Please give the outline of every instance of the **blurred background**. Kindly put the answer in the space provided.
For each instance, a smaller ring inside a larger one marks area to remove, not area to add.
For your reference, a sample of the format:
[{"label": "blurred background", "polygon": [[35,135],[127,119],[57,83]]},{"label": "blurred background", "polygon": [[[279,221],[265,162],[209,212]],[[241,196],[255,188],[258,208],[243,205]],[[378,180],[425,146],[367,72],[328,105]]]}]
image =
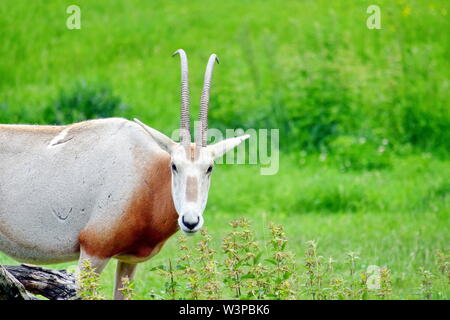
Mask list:
[{"label": "blurred background", "polygon": [[[0,4],[0,123],[63,124],[92,118],[116,116],[139,119],[168,135],[179,126],[179,59],[170,56],[178,48],[184,48],[189,58],[192,119],[196,119],[206,61],[212,52],[221,58],[215,69],[210,108],[210,126],[218,128],[279,128],[281,149],[280,172],[273,176],[260,176],[258,165],[220,165],[213,178],[205,224],[220,240],[224,221],[241,216],[249,217],[264,238],[263,227],[269,220],[284,224],[294,251],[302,255],[304,240],[317,239],[325,254],[337,255],[348,250],[357,250],[368,264],[387,265],[392,268],[397,297],[414,298],[419,265],[431,268],[433,250],[449,248],[450,138],[449,51],[450,5],[446,0],[344,1],[307,0],[225,1],[92,1],[74,0],[48,1],[2,0]],[[68,30],[66,7],[75,3],[81,7],[81,30]],[[368,30],[366,7],[376,3],[381,9],[381,30]],[[158,263],[176,252],[170,241],[167,249],[148,264]],[[449,284],[444,282],[436,294],[436,298],[449,298]],[[137,277],[148,277],[143,267]],[[150,284],[157,286],[159,279],[150,278]],[[13,261],[0,255],[0,262]],[[111,286],[109,277],[104,286]]]}]

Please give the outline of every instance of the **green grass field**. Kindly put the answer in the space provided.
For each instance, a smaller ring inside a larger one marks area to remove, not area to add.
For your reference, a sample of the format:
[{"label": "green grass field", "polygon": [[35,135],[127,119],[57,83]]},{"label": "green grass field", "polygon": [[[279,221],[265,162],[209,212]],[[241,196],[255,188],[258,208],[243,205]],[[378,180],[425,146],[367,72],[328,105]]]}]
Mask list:
[{"label": "green grass field", "polygon": [[[260,176],[259,165],[220,165],[215,169],[204,223],[213,238],[213,244],[220,253],[220,240],[229,232],[228,221],[244,216],[251,220],[257,237],[262,243],[268,238],[266,225],[272,221],[283,225],[289,240],[288,246],[301,266],[307,240],[317,240],[321,255],[343,261],[347,252],[359,252],[358,271],[365,271],[370,264],[390,268],[393,299],[423,299],[421,267],[432,273],[432,299],[450,299],[449,274],[441,275],[435,260],[435,250],[450,250],[450,142],[449,48],[450,6],[448,1],[402,0],[377,2],[382,11],[382,30],[368,30],[366,25],[368,1],[185,1],[77,1],[82,11],[81,30],[67,30],[65,8],[75,1],[43,1],[5,0],[0,3],[0,123],[54,123],[69,122],[100,115],[111,105],[110,116],[136,117],[169,135],[179,124],[179,61],[169,57],[178,48],[186,49],[189,59],[193,116],[197,111],[204,70],[209,54],[217,53],[221,61],[215,70],[210,109],[210,126],[220,128],[280,128],[280,171],[274,176]],[[135,282],[137,299],[150,298],[150,291],[161,292],[167,280],[150,268],[175,260],[180,253],[174,236],[157,257],[140,265]],[[101,277],[102,293],[111,297],[115,261],[111,262]],[[98,108],[99,114],[66,114],[67,106],[81,109]],[[12,259],[0,254],[0,264],[15,263]],[[337,266],[336,273],[348,276],[346,268]]]}]

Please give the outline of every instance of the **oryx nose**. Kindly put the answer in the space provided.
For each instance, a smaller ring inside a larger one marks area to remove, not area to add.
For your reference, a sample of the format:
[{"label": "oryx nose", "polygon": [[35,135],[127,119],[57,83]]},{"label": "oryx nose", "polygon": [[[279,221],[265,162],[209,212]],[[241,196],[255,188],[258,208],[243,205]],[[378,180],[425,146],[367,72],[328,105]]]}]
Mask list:
[{"label": "oryx nose", "polygon": [[184,225],[185,226],[190,230],[192,230],[199,224],[200,220],[199,216],[198,218],[197,216],[197,221],[195,222],[190,222],[186,221],[184,215],[182,218],[182,221]]}]

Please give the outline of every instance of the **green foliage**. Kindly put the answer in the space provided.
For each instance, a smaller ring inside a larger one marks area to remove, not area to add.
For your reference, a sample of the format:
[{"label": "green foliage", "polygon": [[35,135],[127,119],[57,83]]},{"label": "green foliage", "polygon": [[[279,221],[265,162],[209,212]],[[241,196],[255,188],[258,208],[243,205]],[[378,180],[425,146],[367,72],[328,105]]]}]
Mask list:
[{"label": "green foliage", "polygon": [[421,267],[419,270],[419,273],[421,278],[420,289],[419,294],[423,297],[428,300],[432,299],[433,291],[432,292],[433,278],[435,277],[432,272]]},{"label": "green foliage", "polygon": [[[288,215],[350,213],[415,213],[432,212],[445,214],[449,210],[450,191],[448,182],[450,178],[449,163],[438,159],[428,154],[401,157],[393,155],[388,144],[384,153],[378,159],[386,159],[387,164],[378,160],[377,166],[382,163],[390,166],[386,168],[367,170],[343,167],[344,160],[336,161],[336,156],[332,154],[310,155],[295,157],[281,154],[279,173],[273,176],[260,176],[259,166],[220,166],[214,174],[207,211],[213,214],[240,212],[245,208],[245,212],[268,212],[273,215],[284,214]],[[375,145],[372,151],[377,156],[379,146]],[[371,154],[361,154],[361,162]],[[343,159],[348,159],[348,155],[344,153]],[[338,151],[339,156],[345,151]]]},{"label": "green foliage", "polygon": [[79,287],[78,290],[78,296],[83,300],[104,300],[105,298],[99,292],[99,275],[92,267],[90,261],[86,259],[82,263],[82,268],[77,275],[77,283]]},{"label": "green foliage", "polygon": [[211,236],[203,229],[200,238],[195,245],[187,246],[187,238],[183,235],[178,238],[179,254],[178,264],[174,269],[171,261],[166,265],[151,268],[166,278],[164,289],[157,294],[152,292],[152,297],[166,299],[291,299],[295,297],[293,289],[295,276],[294,264],[292,258],[292,253],[286,251],[286,237],[280,225],[270,224],[271,238],[267,244],[266,250],[261,249],[261,244],[257,242],[249,220],[243,218],[229,222],[233,229],[223,239],[221,243],[221,253],[210,248]]},{"label": "green foliage", "polygon": [[[391,299],[398,289],[398,282],[392,279],[397,276],[389,267],[364,264],[358,252],[348,251],[341,259],[325,258],[321,253],[317,241],[307,241],[302,259],[296,259],[294,253],[287,250],[288,239],[281,225],[272,223],[268,225],[270,237],[265,241],[258,240],[249,219],[242,218],[230,222],[232,229],[222,240],[220,244],[221,250],[216,251],[211,242],[215,241],[204,229],[196,241],[190,241],[183,234],[177,238],[177,266],[172,266],[172,261],[149,269],[163,279],[164,283],[160,288],[147,292],[144,298],[161,299],[201,300],[222,299],[295,299],[332,300]],[[419,277],[415,280],[418,287],[416,298],[423,299],[439,298],[442,283],[448,288],[448,254],[437,249],[432,269],[442,271],[435,274],[421,266],[417,270]],[[84,272],[83,299],[92,299],[98,296],[98,278]],[[129,300],[133,295],[134,289],[125,278],[124,294]],[[134,281],[137,287],[146,285]]]},{"label": "green foliage", "polygon": [[135,282],[130,280],[128,276],[126,276],[122,278],[122,287],[118,289],[122,294],[123,295],[125,300],[131,300],[134,298],[135,294],[134,290],[135,284]]},{"label": "green foliage", "polygon": [[[282,227],[277,224],[269,224],[271,238],[267,241],[265,250],[260,249],[261,243],[256,239],[249,220],[243,218],[229,222],[233,229],[222,241],[222,255],[208,247],[208,254],[204,256],[204,241],[211,242],[211,237],[204,231],[200,240],[189,247],[186,243],[187,239],[183,236],[178,240],[182,243],[180,249],[184,256],[181,261],[188,262],[178,266],[175,272],[170,268],[170,272],[163,266],[151,269],[160,271],[167,280],[165,288],[158,297],[172,299],[309,299],[390,299],[396,289],[392,279],[392,271],[387,267],[368,266],[365,271],[358,253],[349,251],[341,261],[330,258],[326,259],[319,253],[317,241],[307,241],[303,259],[298,264],[292,252],[286,250],[288,241]],[[436,259],[433,267],[446,271],[435,277],[431,272],[420,267],[419,298],[429,299],[439,291],[438,283],[447,283],[448,269],[443,270],[443,266],[447,266],[449,262],[448,256],[438,249],[435,255]],[[214,295],[209,295],[211,283],[214,288]],[[209,262],[213,264],[212,270],[205,266]],[[178,295],[172,293],[176,286]]]},{"label": "green foliage", "polygon": [[330,143],[330,151],[332,154],[336,164],[342,171],[357,170],[379,170],[389,168],[391,159],[391,147],[388,140],[384,139],[377,145],[372,141],[368,141],[365,137],[339,136]]},{"label": "green foliage", "polygon": [[[275,128],[280,129],[280,137],[283,148],[288,150],[303,149],[310,151],[318,151],[327,149],[330,141],[341,134],[355,128],[355,115],[351,113],[346,90],[342,85],[335,70],[325,67],[317,70],[303,69],[280,72],[271,68],[267,73],[271,74],[272,83],[261,89],[256,97],[250,96],[251,100],[247,102],[250,106],[249,112],[236,114],[233,109],[228,108],[229,103],[224,103],[217,101],[218,112],[211,112],[211,123],[220,128],[232,127],[253,128]],[[282,64],[271,60],[276,58],[270,55],[269,59],[274,66]],[[259,67],[263,73],[264,65]]]},{"label": "green foliage", "polygon": [[399,137],[398,141],[403,144],[408,143],[412,145],[417,146],[422,150],[440,152],[448,152],[450,145],[447,133],[450,131],[450,110],[448,106],[432,106],[430,112],[430,106],[416,106],[411,104],[404,107],[399,119],[393,118],[391,122],[393,125],[392,135]]},{"label": "green foliage", "polygon": [[121,99],[117,96],[113,95],[111,88],[105,85],[88,84],[87,82],[83,81],[75,84],[72,89],[66,91],[62,90],[56,100],[52,103],[52,107],[49,107],[44,110],[44,115],[46,123],[62,125],[91,119],[111,117],[122,114],[126,110],[126,106],[121,103]]},{"label": "green foliage", "polygon": [[436,250],[435,254],[436,258],[436,263],[438,266],[439,271],[444,275],[448,275],[447,276],[450,282],[450,249],[444,251],[440,250]]},{"label": "green foliage", "polygon": [[[424,0],[406,2],[378,1],[382,12],[382,30],[368,30],[365,25],[367,2],[325,1],[263,1],[245,2],[239,1],[215,2],[206,6],[200,1],[182,1],[178,3],[139,0],[100,4],[83,3],[82,30],[71,31],[65,28],[64,1],[23,3],[7,0],[1,2],[0,97],[0,122],[63,123],[91,118],[123,114],[118,96],[130,106],[126,114],[151,121],[151,125],[164,131],[173,130],[178,122],[178,96],[179,71],[178,62],[168,57],[176,48],[183,47],[189,53],[192,100],[197,102],[207,55],[214,50],[222,60],[214,76],[210,117],[211,126],[221,128],[280,128],[282,149],[292,151],[327,152],[340,137],[365,137],[374,144],[387,138],[396,151],[407,148],[448,156],[450,123],[448,79],[448,63],[449,42],[444,31],[449,29],[448,2],[438,0],[431,4]],[[385,166],[383,161],[364,161],[356,166]],[[90,85],[109,82],[115,94],[101,85]],[[87,79],[77,85],[75,79]]]}]

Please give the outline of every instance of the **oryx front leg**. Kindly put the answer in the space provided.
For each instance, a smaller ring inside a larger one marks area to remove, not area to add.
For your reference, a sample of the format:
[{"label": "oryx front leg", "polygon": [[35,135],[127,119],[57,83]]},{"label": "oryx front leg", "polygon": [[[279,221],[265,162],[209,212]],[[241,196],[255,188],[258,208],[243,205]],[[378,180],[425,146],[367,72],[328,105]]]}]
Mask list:
[{"label": "oryx front leg", "polygon": [[115,282],[114,293],[114,299],[117,300],[124,300],[125,298],[121,290],[123,287],[123,279],[127,277],[129,281],[133,280],[137,265],[138,264],[133,264],[120,261],[118,261],[117,265]]},{"label": "oryx front leg", "polygon": [[[89,254],[82,248],[80,248],[80,256],[78,262],[78,266],[76,278],[77,280],[77,288],[79,291],[80,287],[79,280],[80,274],[81,272],[86,271],[86,269],[89,265],[89,268],[95,272],[95,273],[100,274],[108,262],[110,258],[99,258]],[[86,260],[88,263],[88,265],[86,265]]]}]

